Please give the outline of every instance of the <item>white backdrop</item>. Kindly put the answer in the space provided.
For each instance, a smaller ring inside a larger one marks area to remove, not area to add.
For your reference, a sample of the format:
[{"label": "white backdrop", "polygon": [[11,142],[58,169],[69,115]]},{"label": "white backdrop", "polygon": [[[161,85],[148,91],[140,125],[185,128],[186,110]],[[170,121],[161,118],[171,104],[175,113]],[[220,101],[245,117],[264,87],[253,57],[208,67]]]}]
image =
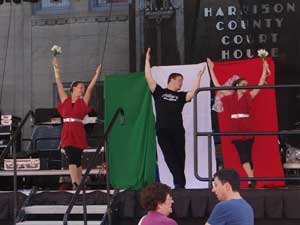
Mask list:
[{"label": "white backdrop", "polygon": [[[182,114],[183,114],[183,122],[185,130],[185,134],[186,142],[185,146],[186,156],[185,166],[186,188],[208,188],[208,182],[201,182],[196,179],[194,173],[194,151],[193,122],[193,99],[192,102],[185,104]],[[183,74],[184,77],[183,84],[181,91],[190,91],[192,87],[199,70],[206,66],[206,63],[199,63],[201,64],[176,66],[166,66],[152,67],[151,69],[153,78],[162,88],[166,88],[168,76],[173,72],[177,72]],[[207,91],[198,93],[198,113],[197,117],[198,121],[198,131],[212,131],[211,118],[210,93]],[[198,172],[201,177],[208,177],[208,146],[207,137],[198,137]],[[165,162],[159,145],[157,143],[159,173],[161,182],[167,184],[174,188],[172,176]],[[202,87],[210,87],[210,79],[207,67],[199,85]],[[214,174],[216,166],[215,156],[214,143],[212,140],[213,154],[212,152],[213,170]],[[155,110],[154,103],[153,105]]]}]

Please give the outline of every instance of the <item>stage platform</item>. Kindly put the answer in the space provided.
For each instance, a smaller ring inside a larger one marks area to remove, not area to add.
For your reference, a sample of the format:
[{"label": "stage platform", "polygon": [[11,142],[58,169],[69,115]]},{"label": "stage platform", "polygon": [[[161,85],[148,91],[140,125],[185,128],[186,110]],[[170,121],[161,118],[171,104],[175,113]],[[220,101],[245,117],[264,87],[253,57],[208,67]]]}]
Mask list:
[{"label": "stage platform", "polygon": [[[255,225],[300,225],[300,219],[299,207],[300,199],[300,188],[279,188],[277,189],[245,189],[241,191],[242,196],[250,203],[254,210],[255,218]],[[194,189],[192,190],[173,190],[173,195],[174,201],[172,217],[177,221],[179,225],[204,225],[212,209],[217,202],[217,200],[212,192],[207,189]],[[139,200],[139,191],[130,191],[126,190],[118,194],[114,207],[114,213],[113,220],[115,225],[136,225],[138,221],[146,212],[140,207]],[[54,205],[58,206],[67,205],[72,197],[73,193],[61,191],[39,191],[32,197],[30,207],[35,207],[49,205]],[[13,192],[0,192],[0,224],[11,225],[13,209]],[[105,193],[101,191],[94,191],[90,190],[87,195],[87,199],[88,205],[104,205],[107,203]],[[27,198],[26,192],[18,192],[19,205],[21,206]],[[75,205],[82,205],[80,197]]]},{"label": "stage platform", "polygon": [[[69,175],[69,170],[66,170],[62,169],[60,170],[23,170],[17,171],[17,176],[28,176],[32,177],[37,176],[62,176]],[[14,172],[12,171],[10,171],[0,170],[0,177],[12,177]],[[92,169],[90,172],[91,175],[95,175],[99,174],[99,169]],[[86,172],[85,168],[84,170],[83,168],[83,174]]]},{"label": "stage platform", "polygon": [[[59,190],[68,188],[72,187],[69,170],[61,169],[56,170],[52,169],[53,170],[23,170],[17,171],[17,181],[18,189],[27,189],[33,187],[31,186],[36,186],[43,190]],[[91,169],[89,178],[86,183],[89,189],[102,188],[106,187],[105,182],[106,184],[106,177],[102,174],[100,169]],[[0,181],[1,179],[0,187],[0,191],[4,191],[13,190],[13,171],[8,171],[0,170]],[[83,169],[83,173],[84,175],[87,169]]]}]

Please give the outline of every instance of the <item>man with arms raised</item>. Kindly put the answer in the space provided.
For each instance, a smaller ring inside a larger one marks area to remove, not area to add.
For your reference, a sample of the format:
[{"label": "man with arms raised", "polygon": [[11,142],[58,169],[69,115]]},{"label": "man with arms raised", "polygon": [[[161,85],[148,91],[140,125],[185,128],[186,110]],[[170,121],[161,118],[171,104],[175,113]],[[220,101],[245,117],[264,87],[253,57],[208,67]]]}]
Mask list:
[{"label": "man with arms raised", "polygon": [[163,88],[152,78],[150,60],[150,48],[148,48],[145,61],[145,78],[155,101],[156,117],[156,133],[159,144],[164,156],[167,165],[172,175],[175,188],[185,188],[186,181],[184,172],[185,166],[185,130],[183,126],[182,112],[184,104],[191,101],[196,91],[200,86],[200,82],[201,78],[204,73],[204,69],[199,71],[191,91],[188,92],[180,91],[183,83],[183,75],[179,73],[173,73],[168,76],[167,88]]}]

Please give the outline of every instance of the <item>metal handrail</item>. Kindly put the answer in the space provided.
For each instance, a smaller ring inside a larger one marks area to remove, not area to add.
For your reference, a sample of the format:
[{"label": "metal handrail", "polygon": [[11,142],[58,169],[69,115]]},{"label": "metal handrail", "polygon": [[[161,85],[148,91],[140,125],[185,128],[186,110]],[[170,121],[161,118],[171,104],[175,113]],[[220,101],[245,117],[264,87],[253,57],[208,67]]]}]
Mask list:
[{"label": "metal handrail", "polygon": [[[34,142],[33,139],[29,138],[30,139],[22,139],[22,141],[28,141],[33,142],[33,143],[32,147],[32,151],[34,151],[34,152],[39,149],[37,149],[38,142],[43,141],[52,141],[59,140],[60,142],[61,138],[60,136],[58,137],[42,137],[36,138],[35,137]],[[100,136],[87,137],[89,141],[90,140],[97,140],[97,139],[102,137],[102,135],[98,135]],[[59,146],[57,148],[59,151]]]},{"label": "metal handrail", "polygon": [[[107,128],[104,133],[104,149],[106,158],[107,168],[106,178],[107,200],[107,204],[108,202],[107,208],[108,224],[111,224],[110,209],[110,185],[109,170],[109,166],[108,145],[108,138],[111,130],[119,114],[120,114],[121,118],[121,124],[122,126],[125,122],[125,116],[124,111],[122,108],[118,108],[114,114]],[[73,196],[64,215],[63,220],[63,225],[67,225],[68,223],[68,218],[71,212],[75,202],[76,197],[79,195],[80,191],[84,188],[86,180],[91,170],[93,165],[95,164],[97,156],[98,155],[100,151],[102,146],[99,144],[95,153],[94,154],[95,156],[88,165],[85,173]],[[86,210],[84,210],[84,223],[87,224],[86,217]],[[83,206],[85,209],[85,202],[83,202]],[[83,194],[85,193],[84,191]]]},{"label": "metal handrail", "polygon": [[[195,93],[194,100],[194,175],[198,180],[203,181],[209,182],[209,187],[212,188],[212,136],[233,136],[240,135],[238,136],[255,135],[271,135],[294,134],[300,134],[300,130],[298,131],[269,131],[247,132],[198,132],[197,113],[197,96],[199,92],[217,90],[228,90],[251,89],[262,89],[285,88],[300,88],[300,84],[287,84],[283,85],[267,85],[245,86],[223,87],[203,87],[197,89]],[[197,136],[208,136],[208,177],[201,177],[198,172],[198,143]],[[242,177],[241,180],[246,181],[283,181],[296,180],[300,180],[300,177],[258,177],[252,178],[246,177]]]},{"label": "metal handrail", "polygon": [[[9,150],[9,149],[15,141],[19,134],[20,134],[21,130],[29,118],[34,116],[34,115],[33,111],[30,110],[25,116],[16,130],[13,134],[10,140],[5,148],[2,153],[0,157],[0,161],[2,161],[7,154]],[[17,171],[16,154],[16,150],[13,146],[12,151],[13,161],[14,167],[13,165],[14,170],[13,183],[13,190],[14,188],[13,199],[14,206],[13,213],[13,223],[14,225],[16,224],[17,214]]]},{"label": "metal handrail", "polygon": [[[118,196],[119,191],[117,188],[112,195],[110,202],[108,203],[109,207],[109,210],[107,210],[107,211],[104,215],[100,224],[101,225],[106,225],[108,221],[108,224],[111,224],[111,217],[110,213],[111,214],[113,205],[114,205],[117,194]],[[109,213],[107,212],[111,212]]]},{"label": "metal handrail", "polygon": [[26,216],[27,216],[25,211],[25,207],[29,206],[31,203],[33,197],[37,192],[37,187],[35,186],[33,186],[24,202],[23,201],[23,205],[21,207],[20,212],[19,210],[17,218],[16,220],[17,222],[24,221],[25,218],[26,220]]},{"label": "metal handrail", "polygon": [[23,120],[22,120],[20,124],[15,131],[11,136],[10,140],[9,141],[6,146],[2,152],[0,156],[0,161],[2,161],[7,154],[9,150],[9,149],[14,142],[16,138],[17,138],[21,131],[21,130],[29,117],[30,116],[32,116],[33,118],[34,114],[33,111],[30,110],[25,116]]}]

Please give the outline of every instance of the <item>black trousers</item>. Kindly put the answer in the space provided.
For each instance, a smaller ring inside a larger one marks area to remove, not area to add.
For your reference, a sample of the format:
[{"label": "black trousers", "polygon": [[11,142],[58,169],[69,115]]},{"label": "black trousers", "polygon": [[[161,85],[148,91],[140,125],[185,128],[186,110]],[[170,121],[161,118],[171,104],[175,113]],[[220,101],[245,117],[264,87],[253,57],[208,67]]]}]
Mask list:
[{"label": "black trousers", "polygon": [[235,146],[239,155],[241,163],[243,164],[249,162],[252,168],[253,168],[252,155],[252,148],[254,140],[254,138],[250,138],[252,139],[242,140],[235,140],[231,142],[235,145]]},{"label": "black trousers", "polygon": [[157,130],[157,137],[159,145],[162,150],[166,163],[169,169],[173,176],[173,180],[175,188],[184,188],[186,183],[184,171],[185,165],[185,132],[184,128],[180,129],[174,129],[162,128]]}]

